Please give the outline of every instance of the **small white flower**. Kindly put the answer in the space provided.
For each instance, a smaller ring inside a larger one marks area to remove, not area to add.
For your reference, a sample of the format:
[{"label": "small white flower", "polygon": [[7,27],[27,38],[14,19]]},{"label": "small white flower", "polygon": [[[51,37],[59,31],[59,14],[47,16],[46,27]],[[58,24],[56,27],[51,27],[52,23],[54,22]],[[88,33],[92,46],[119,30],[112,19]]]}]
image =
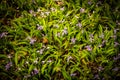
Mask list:
[{"label": "small white flower", "polygon": [[102,33],[99,37],[103,39],[104,38],[104,34]]},{"label": "small white flower", "polygon": [[50,7],[51,11],[54,11],[52,12],[56,11],[56,9],[52,7],[51,9]]},{"label": "small white flower", "polygon": [[47,48],[48,49],[50,49],[49,45]]},{"label": "small white flower", "polygon": [[29,62],[27,61],[24,63],[29,64]]},{"label": "small white flower", "polygon": [[40,12],[41,11],[39,7],[37,10],[37,12]]},{"label": "small white flower", "polygon": [[12,58],[11,54],[9,54],[8,57],[9,59]]},{"label": "small white flower", "polygon": [[58,37],[60,37],[60,33],[59,32],[55,35]]},{"label": "small white flower", "polygon": [[59,21],[60,23],[64,23],[65,21],[65,19]]},{"label": "small white flower", "polygon": [[22,68],[18,67],[18,71],[22,70],[20,69]]},{"label": "small white flower", "polygon": [[44,62],[46,61],[42,61],[42,64],[46,63]]},{"label": "small white flower", "polygon": [[44,50],[45,49],[41,49],[37,51],[38,53],[43,54]]},{"label": "small white flower", "polygon": [[24,78],[28,78],[32,76],[31,75],[28,75],[24,76]]},{"label": "small white flower", "polygon": [[67,62],[71,61],[69,60],[73,58],[70,56],[67,58]]},{"label": "small white flower", "polygon": [[53,61],[51,60],[46,61],[49,63],[50,63]]},{"label": "small white flower", "polygon": [[36,64],[38,63],[38,58],[33,62]]},{"label": "small white flower", "polygon": [[118,22],[117,25],[120,25],[120,22]]},{"label": "small white flower", "polygon": [[98,47],[102,47],[102,44],[99,44]]},{"label": "small white flower", "polygon": [[45,17],[46,17],[44,12],[41,12],[40,16]]},{"label": "small white flower", "polygon": [[47,12],[44,13],[48,16],[50,13],[48,10]]},{"label": "small white flower", "polygon": [[79,17],[75,15],[75,19],[76,17],[78,20]]},{"label": "small white flower", "polygon": [[84,30],[82,28],[81,33],[84,33]]},{"label": "small white flower", "polygon": [[59,28],[59,25],[57,24],[54,25],[55,28]]},{"label": "small white flower", "polygon": [[64,11],[64,7],[63,7],[59,9],[62,11]]}]

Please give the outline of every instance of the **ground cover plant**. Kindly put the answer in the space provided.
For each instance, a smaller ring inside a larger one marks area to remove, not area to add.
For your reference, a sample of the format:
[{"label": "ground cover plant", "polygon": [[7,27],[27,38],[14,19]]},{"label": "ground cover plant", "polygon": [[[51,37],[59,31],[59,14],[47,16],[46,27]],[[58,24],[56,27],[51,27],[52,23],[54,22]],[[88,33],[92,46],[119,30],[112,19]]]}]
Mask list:
[{"label": "ground cover plant", "polygon": [[[12,0],[14,1],[8,4],[1,0],[1,4],[7,4],[1,6],[1,11],[6,11],[0,14],[5,17],[0,17],[2,19],[0,25],[0,77],[1,80],[92,80],[118,80],[120,77],[120,50],[119,52],[120,44],[120,14],[120,4],[119,0],[115,2],[111,0],[110,1],[104,0],[106,1],[98,0],[75,0],[77,1],[71,0],[28,0],[25,4],[25,0]],[[18,5],[16,6],[19,11],[19,16],[16,16],[17,13],[13,11],[13,2],[14,2]],[[11,6],[12,10],[7,8]],[[8,20],[7,25],[5,20]],[[28,3],[30,5],[24,5]],[[10,1],[6,0],[4,1]]]}]

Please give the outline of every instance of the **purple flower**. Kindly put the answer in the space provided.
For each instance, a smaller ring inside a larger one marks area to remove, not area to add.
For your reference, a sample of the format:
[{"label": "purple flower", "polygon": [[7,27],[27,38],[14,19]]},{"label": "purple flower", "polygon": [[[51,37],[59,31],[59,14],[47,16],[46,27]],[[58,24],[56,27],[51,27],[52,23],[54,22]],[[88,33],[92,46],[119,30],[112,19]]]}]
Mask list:
[{"label": "purple flower", "polygon": [[12,62],[10,62],[6,64],[5,69],[7,70],[12,66]]},{"label": "purple flower", "polygon": [[116,34],[119,29],[114,29],[114,34]]},{"label": "purple flower", "polygon": [[63,30],[62,35],[68,34],[68,32],[67,28],[63,28],[65,29]]},{"label": "purple flower", "polygon": [[114,42],[114,46],[116,47],[116,46],[120,45],[118,42]]},{"label": "purple flower", "polygon": [[37,25],[37,30],[42,30],[44,28],[38,24]]},{"label": "purple flower", "polygon": [[2,38],[6,36],[7,36],[8,33],[7,32],[3,32],[0,34],[0,38]]},{"label": "purple flower", "polygon": [[76,41],[76,38],[72,38],[71,41],[74,45]]},{"label": "purple flower", "polygon": [[33,10],[29,10],[30,14],[33,14],[35,12]]},{"label": "purple flower", "polygon": [[39,73],[40,72],[36,69],[35,69],[32,71],[32,75],[35,75]]},{"label": "purple flower", "polygon": [[37,51],[38,53],[43,54],[44,50],[45,49],[41,49]]},{"label": "purple flower", "polygon": [[98,71],[103,71],[105,69],[101,66],[99,66],[98,69]]},{"label": "purple flower", "polygon": [[32,38],[29,36],[25,39],[30,40],[30,44],[34,44],[36,41],[36,39],[34,38]]},{"label": "purple flower", "polygon": [[108,40],[103,40],[102,42],[102,46],[104,46],[107,41]]},{"label": "purple flower", "polygon": [[32,38],[31,40],[30,38],[30,44],[34,44],[36,41],[36,40]]},{"label": "purple flower", "polygon": [[92,3],[93,2],[89,1],[88,4],[91,5]]},{"label": "purple flower", "polygon": [[115,61],[119,59],[118,57],[114,57],[113,60]]},{"label": "purple flower", "polygon": [[111,69],[114,71],[118,71],[120,69],[117,67],[113,68],[115,69]]},{"label": "purple flower", "polygon": [[94,77],[94,79],[100,79],[99,75],[97,73]]},{"label": "purple flower", "polygon": [[83,24],[79,23],[75,25],[78,26],[81,30],[82,25]]},{"label": "purple flower", "polygon": [[115,61],[120,59],[120,55],[118,53],[118,56],[114,57],[113,60]]},{"label": "purple flower", "polygon": [[93,34],[91,34],[89,35],[90,39],[89,39],[91,43],[94,39],[93,38]]},{"label": "purple flower", "polygon": [[84,7],[83,9],[82,7],[80,10],[81,13],[84,13],[85,11]]},{"label": "purple flower", "polygon": [[90,45],[84,47],[89,51],[92,51],[92,49]]},{"label": "purple flower", "polygon": [[36,1],[34,0],[32,0],[32,3],[36,4]]},{"label": "purple flower", "polygon": [[70,74],[70,76],[76,76],[77,74],[78,73],[74,73]]}]

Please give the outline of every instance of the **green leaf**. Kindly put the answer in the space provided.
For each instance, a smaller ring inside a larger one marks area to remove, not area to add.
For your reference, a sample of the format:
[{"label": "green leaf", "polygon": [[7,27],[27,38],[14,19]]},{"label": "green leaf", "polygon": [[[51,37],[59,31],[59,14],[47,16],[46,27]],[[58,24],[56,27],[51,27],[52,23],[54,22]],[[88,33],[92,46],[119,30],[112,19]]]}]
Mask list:
[{"label": "green leaf", "polygon": [[33,64],[31,64],[28,70],[29,75],[30,74],[34,67]]},{"label": "green leaf", "polygon": [[66,17],[67,17],[74,11],[72,10],[70,11],[68,11],[66,15]]},{"label": "green leaf", "polygon": [[99,31],[101,35],[103,32],[102,25],[99,25]]},{"label": "green leaf", "polygon": [[42,67],[41,72],[43,75],[48,64],[44,64]]},{"label": "green leaf", "polygon": [[112,48],[113,49],[108,49],[106,52],[106,54],[109,54],[106,56],[109,56],[113,54],[114,53],[114,49]]},{"label": "green leaf", "polygon": [[65,80],[71,80],[71,77],[70,76],[65,69],[64,67],[62,70],[62,74]]},{"label": "green leaf", "polygon": [[113,32],[114,31],[106,31],[105,34],[105,40],[107,40],[112,36]]},{"label": "green leaf", "polygon": [[0,54],[0,59],[3,58],[7,58],[7,56],[3,54]]},{"label": "green leaf", "polygon": [[111,27],[113,30],[115,26],[108,22],[106,23],[110,26],[108,27]]},{"label": "green leaf", "polygon": [[18,52],[16,52],[15,55],[15,63],[17,66],[18,62]]}]

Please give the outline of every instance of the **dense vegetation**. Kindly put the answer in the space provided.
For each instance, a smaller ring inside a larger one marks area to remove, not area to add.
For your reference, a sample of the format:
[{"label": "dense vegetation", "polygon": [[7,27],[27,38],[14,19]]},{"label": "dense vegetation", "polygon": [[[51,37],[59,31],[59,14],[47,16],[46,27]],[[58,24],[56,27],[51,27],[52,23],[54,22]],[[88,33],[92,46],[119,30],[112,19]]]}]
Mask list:
[{"label": "dense vegetation", "polygon": [[111,80],[118,80],[120,77],[120,61],[119,63],[120,57],[120,17],[120,1],[108,0],[1,0],[0,3],[0,80],[106,80],[110,79]]}]

